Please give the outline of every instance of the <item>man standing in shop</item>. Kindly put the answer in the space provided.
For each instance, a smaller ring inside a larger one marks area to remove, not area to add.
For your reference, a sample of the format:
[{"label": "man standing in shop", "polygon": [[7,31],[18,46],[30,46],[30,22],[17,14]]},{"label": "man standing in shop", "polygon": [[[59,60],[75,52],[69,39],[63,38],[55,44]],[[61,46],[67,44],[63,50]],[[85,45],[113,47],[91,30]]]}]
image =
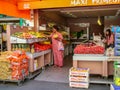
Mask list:
[{"label": "man standing in shop", "polygon": [[63,38],[62,34],[57,31],[59,30],[58,26],[54,25],[52,31],[52,35],[51,33],[50,37],[52,40],[52,46],[54,58],[54,64],[55,68],[56,66],[61,67],[63,66],[63,55],[64,47],[62,42]]}]

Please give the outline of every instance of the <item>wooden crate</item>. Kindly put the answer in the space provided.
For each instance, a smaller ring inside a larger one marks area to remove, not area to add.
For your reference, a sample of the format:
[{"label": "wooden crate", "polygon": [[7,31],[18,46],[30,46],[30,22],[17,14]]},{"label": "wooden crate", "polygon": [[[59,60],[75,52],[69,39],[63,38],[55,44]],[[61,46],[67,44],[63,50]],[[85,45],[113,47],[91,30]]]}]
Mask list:
[{"label": "wooden crate", "polygon": [[69,74],[69,75],[76,76],[84,76],[88,77],[89,75],[89,69],[87,68],[76,68],[72,67],[71,69],[70,67]]},{"label": "wooden crate", "polygon": [[89,83],[81,82],[69,82],[69,86],[71,87],[80,88],[88,88],[89,87]]},{"label": "wooden crate", "polygon": [[81,76],[69,76],[69,81],[72,82],[89,82],[89,77]]}]

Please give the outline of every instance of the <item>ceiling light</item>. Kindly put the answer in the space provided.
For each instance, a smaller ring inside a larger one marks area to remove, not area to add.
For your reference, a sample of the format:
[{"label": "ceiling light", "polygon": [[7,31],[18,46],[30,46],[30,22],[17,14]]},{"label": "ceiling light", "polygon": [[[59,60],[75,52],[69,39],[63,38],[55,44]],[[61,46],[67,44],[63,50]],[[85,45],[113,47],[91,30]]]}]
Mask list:
[{"label": "ceiling light", "polygon": [[118,10],[115,15],[116,16],[118,16],[120,14],[120,10]]},{"label": "ceiling light", "polygon": [[76,25],[80,27],[89,27],[90,25],[90,23],[74,23],[74,25]]},{"label": "ceiling light", "polygon": [[69,12],[64,12],[71,17],[76,18],[77,18],[77,16]]}]

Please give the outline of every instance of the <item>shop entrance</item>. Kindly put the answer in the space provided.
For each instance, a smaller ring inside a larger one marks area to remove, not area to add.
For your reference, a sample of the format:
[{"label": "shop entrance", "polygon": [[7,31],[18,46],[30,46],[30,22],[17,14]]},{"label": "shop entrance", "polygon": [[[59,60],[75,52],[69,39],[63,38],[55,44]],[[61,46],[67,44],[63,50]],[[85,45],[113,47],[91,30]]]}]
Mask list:
[{"label": "shop entrance", "polygon": [[[107,6],[86,7],[68,8],[51,9],[39,10],[41,14],[40,25],[51,23],[55,23],[62,26],[66,26],[69,27],[70,33],[69,32],[69,37],[68,41],[70,42],[68,52],[70,53],[64,59],[65,64],[64,64],[63,68],[54,68],[53,66],[47,67],[46,68],[39,76],[34,79],[36,80],[44,81],[59,82],[69,82],[69,70],[73,65],[73,60],[72,60],[74,52],[74,48],[81,43],[84,43],[88,41],[92,41],[94,37],[93,36],[93,35],[100,36],[98,35],[103,35],[104,37],[104,32],[107,28],[111,28],[113,26],[118,26],[120,25],[119,20],[120,22],[120,11],[119,9],[120,5],[109,5]],[[108,76],[114,75],[113,74],[113,63],[110,63],[108,67],[110,67],[108,73],[109,73]],[[106,83],[110,83],[113,81],[109,80],[111,81],[104,82]],[[101,74],[100,76],[102,76]]]},{"label": "shop entrance", "polygon": [[45,70],[42,71],[39,76],[36,77],[35,80],[40,81],[54,82],[65,83],[69,83],[69,70],[72,66],[72,55],[69,55],[65,57],[64,60],[64,65],[61,69],[60,67],[48,66],[45,67]]}]

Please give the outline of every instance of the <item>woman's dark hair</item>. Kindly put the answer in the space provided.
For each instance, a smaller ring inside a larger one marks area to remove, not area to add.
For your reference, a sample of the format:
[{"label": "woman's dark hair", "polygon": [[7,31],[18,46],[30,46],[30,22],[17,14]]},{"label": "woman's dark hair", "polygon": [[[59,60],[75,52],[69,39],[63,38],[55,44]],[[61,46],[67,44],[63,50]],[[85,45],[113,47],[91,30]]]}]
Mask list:
[{"label": "woman's dark hair", "polygon": [[56,25],[54,25],[53,28],[57,30],[59,30],[59,27]]},{"label": "woman's dark hair", "polygon": [[108,29],[105,31],[109,33],[108,34],[107,37],[108,35],[110,39],[111,34],[111,30],[109,29]]}]

